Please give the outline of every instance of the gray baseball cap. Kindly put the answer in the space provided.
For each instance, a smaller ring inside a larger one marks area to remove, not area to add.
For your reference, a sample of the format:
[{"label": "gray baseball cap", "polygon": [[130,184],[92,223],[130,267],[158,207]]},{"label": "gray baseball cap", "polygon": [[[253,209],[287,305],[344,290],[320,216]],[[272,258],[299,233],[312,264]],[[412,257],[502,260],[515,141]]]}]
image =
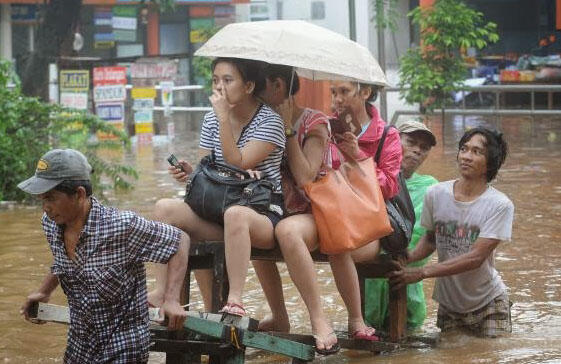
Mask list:
[{"label": "gray baseball cap", "polygon": [[38,162],[34,176],[18,184],[18,188],[30,194],[41,194],[49,191],[61,183],[66,180],[90,180],[90,175],[92,168],[88,162],[86,157],[79,151],[72,149],[53,149],[42,156]]},{"label": "gray baseball cap", "polygon": [[398,124],[397,128],[400,133],[410,133],[414,132],[419,131],[426,133],[430,138],[432,146],[436,145],[436,138],[430,129],[426,125],[421,122],[414,120],[408,120]]}]

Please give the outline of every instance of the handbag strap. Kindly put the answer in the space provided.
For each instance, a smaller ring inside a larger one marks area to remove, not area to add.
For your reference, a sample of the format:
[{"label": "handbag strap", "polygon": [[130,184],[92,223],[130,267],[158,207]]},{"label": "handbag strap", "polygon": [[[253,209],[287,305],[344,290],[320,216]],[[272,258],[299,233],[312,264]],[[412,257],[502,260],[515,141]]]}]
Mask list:
[{"label": "handbag strap", "polygon": [[242,169],[228,163],[224,161],[225,162],[217,162],[216,160],[216,156],[214,150],[212,150],[210,159],[211,163],[218,167],[222,169],[229,170],[238,174],[242,176],[247,179],[251,178],[248,172]]},{"label": "handbag strap", "polygon": [[384,143],[387,135],[388,130],[393,126],[389,125],[385,125],[381,138],[380,138],[376,153],[375,157],[375,161],[378,166],[379,162],[379,161]]}]

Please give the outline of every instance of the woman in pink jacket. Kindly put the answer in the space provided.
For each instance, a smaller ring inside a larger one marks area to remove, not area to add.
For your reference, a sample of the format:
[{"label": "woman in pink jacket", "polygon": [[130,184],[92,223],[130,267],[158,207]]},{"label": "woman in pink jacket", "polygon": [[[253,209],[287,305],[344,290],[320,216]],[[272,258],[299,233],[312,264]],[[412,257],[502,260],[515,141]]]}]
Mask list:
[{"label": "woman in pink jacket", "polygon": [[[316,249],[318,245],[317,230],[309,207],[282,219],[275,230],[275,235],[283,253],[290,275],[300,292],[309,311],[313,330],[317,336],[316,341],[326,348],[325,353],[336,351],[327,349],[335,343],[333,333],[326,335],[331,330],[323,313],[313,262],[308,251]],[[380,118],[376,109],[368,103],[375,97],[375,90],[372,86],[352,84],[348,82],[333,82],[332,87],[333,105],[338,113],[349,110],[359,122],[364,131],[357,136],[351,133],[336,136],[340,148],[359,159],[375,155],[385,124]],[[330,257],[331,266],[337,287],[348,310],[348,331],[350,336],[357,339],[372,340],[379,340],[374,329],[364,324],[361,309],[358,277],[353,259],[362,260],[373,259],[379,251],[379,245],[376,241],[352,253],[345,253]],[[272,310],[272,317],[260,321],[260,330],[288,330],[289,326],[287,315],[282,297],[282,289],[278,275],[266,262],[253,262]],[[401,160],[401,147],[398,133],[393,129],[388,132],[377,170],[378,178],[385,198],[390,198],[398,192],[397,176],[399,172]],[[288,163],[292,173],[301,184],[302,174],[310,175],[303,179],[307,181],[315,179],[322,152],[318,144],[317,162],[312,174],[306,172],[311,171],[304,162],[301,166],[296,162],[300,159],[309,163],[311,151],[304,143],[308,138],[301,134],[306,128],[298,128],[297,139],[302,143],[294,143],[293,148],[287,148],[289,157],[293,153],[300,154],[304,151],[304,158],[294,158],[294,163]],[[281,101],[272,102],[273,97],[267,97],[266,102],[279,105],[285,97],[290,100],[288,93],[291,78],[289,73],[283,77],[268,75],[267,85],[272,87],[275,81],[283,86],[279,92]],[[337,149],[333,144],[323,163],[337,169],[342,162]],[[288,117],[282,117],[288,130],[295,126],[292,120],[293,110],[289,110]],[[284,196],[289,208],[290,197]],[[286,105],[286,100],[280,109]]]}]

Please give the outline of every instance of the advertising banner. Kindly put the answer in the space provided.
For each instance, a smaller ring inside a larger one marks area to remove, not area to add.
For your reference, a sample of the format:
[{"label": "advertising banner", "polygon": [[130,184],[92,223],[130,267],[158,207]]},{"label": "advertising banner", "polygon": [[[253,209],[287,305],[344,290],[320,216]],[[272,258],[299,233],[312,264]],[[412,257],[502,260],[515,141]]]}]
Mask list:
[{"label": "advertising banner", "polygon": [[87,92],[89,89],[89,70],[64,70],[60,72],[59,85],[61,92]]},{"label": "advertising banner", "polygon": [[94,86],[105,85],[122,85],[126,84],[126,67],[116,66],[111,67],[97,67],[93,69],[93,82]]},{"label": "advertising banner", "polygon": [[83,110],[87,110],[88,100],[88,94],[80,92],[61,92],[60,97],[60,104],[65,107],[78,109]]}]

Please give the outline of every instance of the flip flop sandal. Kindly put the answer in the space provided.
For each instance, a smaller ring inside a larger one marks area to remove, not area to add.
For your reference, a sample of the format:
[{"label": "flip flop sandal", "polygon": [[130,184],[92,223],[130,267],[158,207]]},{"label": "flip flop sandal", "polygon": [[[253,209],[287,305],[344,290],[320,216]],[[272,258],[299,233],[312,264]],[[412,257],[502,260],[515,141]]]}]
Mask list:
[{"label": "flip flop sandal", "polygon": [[374,328],[370,327],[366,327],[362,329],[355,331],[352,336],[353,339],[372,341],[380,341],[380,337],[375,334],[376,332]]},{"label": "flip flop sandal", "polygon": [[247,315],[245,308],[243,306],[236,303],[226,303],[226,305],[218,312],[221,313],[228,314],[236,316],[242,317]]},{"label": "flip flop sandal", "polygon": [[[317,348],[317,341],[319,340],[319,336],[317,335],[313,335],[314,338],[316,342],[316,344],[314,348],[317,354],[325,356],[335,354],[340,351],[340,346],[338,342],[334,343],[331,347],[332,348],[327,348],[321,349]],[[334,331],[333,333],[333,330],[331,333],[326,336],[327,337],[332,336],[330,335],[336,336]]]}]

